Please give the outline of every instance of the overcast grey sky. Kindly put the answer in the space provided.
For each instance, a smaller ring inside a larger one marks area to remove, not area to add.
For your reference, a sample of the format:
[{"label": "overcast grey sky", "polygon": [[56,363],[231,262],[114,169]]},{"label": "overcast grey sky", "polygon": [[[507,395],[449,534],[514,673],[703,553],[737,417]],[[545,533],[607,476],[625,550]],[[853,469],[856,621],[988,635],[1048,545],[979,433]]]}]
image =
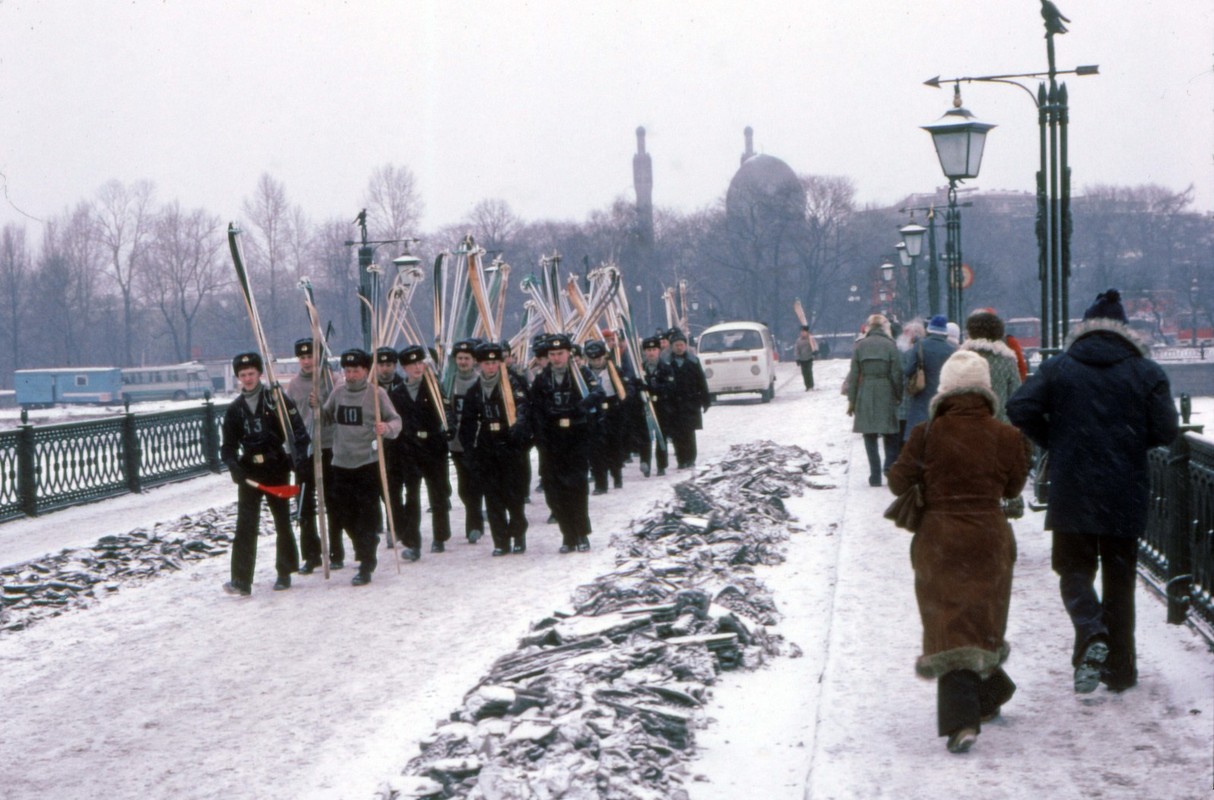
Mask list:
[{"label": "overcast grey sky", "polygon": [[[837,0],[831,3],[718,0],[577,3],[544,0],[355,2],[211,0],[28,2],[0,0],[0,223],[46,218],[95,192],[108,179],[154,181],[158,197],[235,219],[263,171],[284,182],[289,198],[315,220],[354,216],[373,167],[392,162],[414,170],[425,205],[423,229],[456,222],[481,198],[503,198],[524,218],[580,219],[620,195],[630,198],[635,126],[645,125],[654,165],[656,204],[690,211],[721,197],[739,161],[744,126],[754,126],[756,149],[782,158],[798,173],[851,176],[862,203],[887,204],[943,183],[928,135],[917,128],[947,110],[952,90],[923,87],[926,78],[1045,70],[1046,58],[1039,0]],[[1198,209],[1214,210],[1214,4],[1208,0],[1058,0],[1071,32],[1056,38],[1059,68],[1099,63],[1100,77],[1068,77],[1071,100],[1071,163],[1077,190],[1091,183],[1195,185]],[[1037,157],[1036,114],[1028,96],[1011,86],[962,85],[965,106],[994,124],[977,188],[1031,191]]]}]

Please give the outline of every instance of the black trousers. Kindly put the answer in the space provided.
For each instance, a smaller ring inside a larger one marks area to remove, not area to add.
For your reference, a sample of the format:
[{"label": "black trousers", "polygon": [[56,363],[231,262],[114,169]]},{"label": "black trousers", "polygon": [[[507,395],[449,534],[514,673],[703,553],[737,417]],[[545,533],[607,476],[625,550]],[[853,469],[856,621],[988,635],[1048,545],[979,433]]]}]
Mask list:
[{"label": "black trousers", "polygon": [[618,400],[613,398],[607,401],[608,409],[603,411],[601,419],[595,424],[590,453],[590,468],[596,489],[608,489],[608,475],[616,483],[622,482],[622,469],[628,450],[628,421]]},{"label": "black trousers", "polygon": [[588,432],[584,425],[569,429],[551,428],[547,438],[548,449],[545,463],[546,473],[541,477],[544,483],[545,497],[561,531],[563,544],[570,546],[576,546],[579,536],[587,536],[592,532],[588,512]]},{"label": "black trousers", "polygon": [[[1075,629],[1072,665],[1077,666],[1087,645],[1094,639],[1104,639],[1110,648],[1103,672],[1107,683],[1120,689],[1136,683],[1135,598],[1138,539],[1089,534],[1054,532],[1053,537],[1052,568],[1059,575],[1062,600]],[[1102,593],[1098,597],[1094,584],[1098,565],[1102,576]]]},{"label": "black trousers", "polygon": [[1011,698],[1017,687],[1001,668],[997,668],[988,678],[983,679],[975,672],[968,670],[953,670],[939,677],[937,684],[938,716],[938,736],[948,736],[963,728],[972,728],[980,732],[980,718],[993,713]]},{"label": "black trousers", "polygon": [[489,528],[495,548],[510,550],[512,543],[524,545],[528,524],[525,514],[525,486],[519,478],[527,452],[513,447],[479,447],[474,456],[479,482],[483,489]]},{"label": "black trousers", "polygon": [[[404,490],[404,501],[402,505],[400,493],[396,488],[392,488],[391,506],[397,532],[403,546],[412,549],[421,549],[420,523],[422,514],[421,486],[424,482],[431,513],[432,538],[434,542],[447,542],[451,535],[449,505],[451,490],[446,450],[438,454],[412,453],[399,469],[404,474],[396,476]],[[390,487],[394,486],[390,476]]]},{"label": "black trousers", "polygon": [[[291,525],[289,500],[270,496],[243,482],[238,487],[237,515],[235,531],[231,552],[230,581],[239,586],[251,588],[255,567],[261,504],[264,499],[272,515],[276,533],[276,569],[278,577],[289,576],[299,568],[299,557],[294,533]],[[253,480],[270,485],[280,485],[287,482],[288,475],[283,473],[271,475],[253,475]]]},{"label": "black trousers", "polygon": [[[299,540],[301,560],[307,564],[318,566],[322,564],[321,545],[317,524],[316,486],[314,472],[308,471],[298,480],[301,488],[300,513],[300,536]],[[325,488],[326,519],[331,561],[344,561],[345,553],[341,527],[338,522],[333,501],[332,448],[322,450],[322,476]]]},{"label": "black trousers", "polygon": [[798,361],[805,389],[811,389],[814,387],[813,366],[813,360],[807,361]]},{"label": "black trousers", "polygon": [[485,525],[482,509],[484,494],[478,483],[477,477],[468,465],[465,452],[451,452],[451,458],[455,467],[457,482],[457,491],[465,510],[465,535],[470,534],[474,530],[484,532]]},{"label": "black trousers", "polygon": [[691,427],[678,427],[673,430],[665,432],[675,452],[677,466],[694,464],[698,454],[697,449],[696,430]]},{"label": "black trousers", "polygon": [[382,527],[380,509],[381,489],[377,462],[354,468],[333,467],[333,480],[338,518],[353,542],[355,558],[360,563],[360,572],[373,573],[377,565],[378,532]]}]

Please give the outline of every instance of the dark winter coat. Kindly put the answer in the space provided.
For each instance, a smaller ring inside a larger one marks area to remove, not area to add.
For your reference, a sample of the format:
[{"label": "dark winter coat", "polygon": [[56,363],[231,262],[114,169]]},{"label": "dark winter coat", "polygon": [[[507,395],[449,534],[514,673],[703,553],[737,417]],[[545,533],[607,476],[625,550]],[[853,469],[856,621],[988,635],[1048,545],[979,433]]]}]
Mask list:
[{"label": "dark winter coat", "polygon": [[668,436],[674,436],[679,431],[702,430],[703,420],[702,413],[710,407],[711,401],[706,378],[698,358],[690,352],[681,357],[675,357],[672,351],[668,364],[673,378],[673,387],[669,395],[662,431]]},{"label": "dark winter coat", "polygon": [[[276,413],[273,398],[269,390],[263,386],[260,391],[256,411],[251,410],[242,393],[228,405],[223,417],[220,456],[235,481],[250,478],[261,483],[274,484],[284,483],[290,471],[295,467],[285,448],[282,425]],[[284,395],[282,399],[285,404],[293,435],[293,443],[297,460],[305,460],[310,441],[303,419],[292,400]]]},{"label": "dark winter coat", "polygon": [[897,409],[902,397],[903,389],[899,351],[893,341],[882,329],[874,328],[854,344],[847,384],[849,406],[854,412],[853,432],[865,434],[894,434],[900,431]]},{"label": "dark winter coat", "polygon": [[987,390],[960,389],[933,398],[931,423],[916,426],[887,477],[891,493],[901,494],[917,481],[925,487],[925,515],[911,545],[911,560],[915,575],[915,588],[923,629],[923,650],[915,665],[920,676],[932,678],[953,670],[968,669],[986,677],[1008,657],[1005,635],[1016,550],[1015,538],[1001,508],[1000,499],[1018,496],[1026,481],[1028,466],[1020,432],[992,417],[996,398]]},{"label": "dark winter coat", "polygon": [[1046,360],[1008,402],[1008,415],[1035,443],[1049,451],[1049,501],[1045,529],[1066,533],[1087,533],[1134,539],[1145,531],[1149,498],[1148,450],[1171,443],[1178,433],[1178,419],[1166,373],[1146,355],[1148,350],[1126,325],[1106,319],[1094,319],[1077,326],[1064,353]]},{"label": "dark winter coat", "polygon": [[902,370],[904,378],[909,379],[915,372],[921,355],[926,381],[924,391],[908,399],[905,434],[904,438],[908,437],[913,427],[929,419],[929,404],[938,391],[940,374],[945,362],[957,348],[950,342],[944,334],[929,334],[917,342],[906,352],[902,354]]}]

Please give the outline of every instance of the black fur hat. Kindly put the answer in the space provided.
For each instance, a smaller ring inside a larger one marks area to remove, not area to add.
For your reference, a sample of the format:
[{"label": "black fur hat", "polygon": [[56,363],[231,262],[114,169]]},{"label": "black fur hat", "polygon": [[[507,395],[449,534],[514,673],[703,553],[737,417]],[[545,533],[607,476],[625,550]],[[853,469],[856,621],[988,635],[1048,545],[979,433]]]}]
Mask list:
[{"label": "black fur hat", "polygon": [[234,374],[238,374],[242,370],[250,367],[254,368],[260,373],[264,372],[264,366],[262,358],[260,354],[256,352],[248,352],[239,354],[234,357],[232,362]]}]

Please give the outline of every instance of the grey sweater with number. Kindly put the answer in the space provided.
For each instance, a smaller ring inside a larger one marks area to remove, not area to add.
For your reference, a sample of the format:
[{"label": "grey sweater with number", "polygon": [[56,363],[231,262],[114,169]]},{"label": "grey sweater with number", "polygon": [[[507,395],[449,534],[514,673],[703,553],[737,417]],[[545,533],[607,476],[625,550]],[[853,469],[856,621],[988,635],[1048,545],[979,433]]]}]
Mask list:
[{"label": "grey sweater with number", "polygon": [[385,390],[377,386],[372,386],[365,380],[346,382],[336,387],[324,404],[324,419],[334,425],[333,466],[351,470],[375,462],[378,457],[375,448],[375,397],[371,390],[379,394],[380,419],[389,426],[383,438],[394,439],[401,431],[401,420]]}]

